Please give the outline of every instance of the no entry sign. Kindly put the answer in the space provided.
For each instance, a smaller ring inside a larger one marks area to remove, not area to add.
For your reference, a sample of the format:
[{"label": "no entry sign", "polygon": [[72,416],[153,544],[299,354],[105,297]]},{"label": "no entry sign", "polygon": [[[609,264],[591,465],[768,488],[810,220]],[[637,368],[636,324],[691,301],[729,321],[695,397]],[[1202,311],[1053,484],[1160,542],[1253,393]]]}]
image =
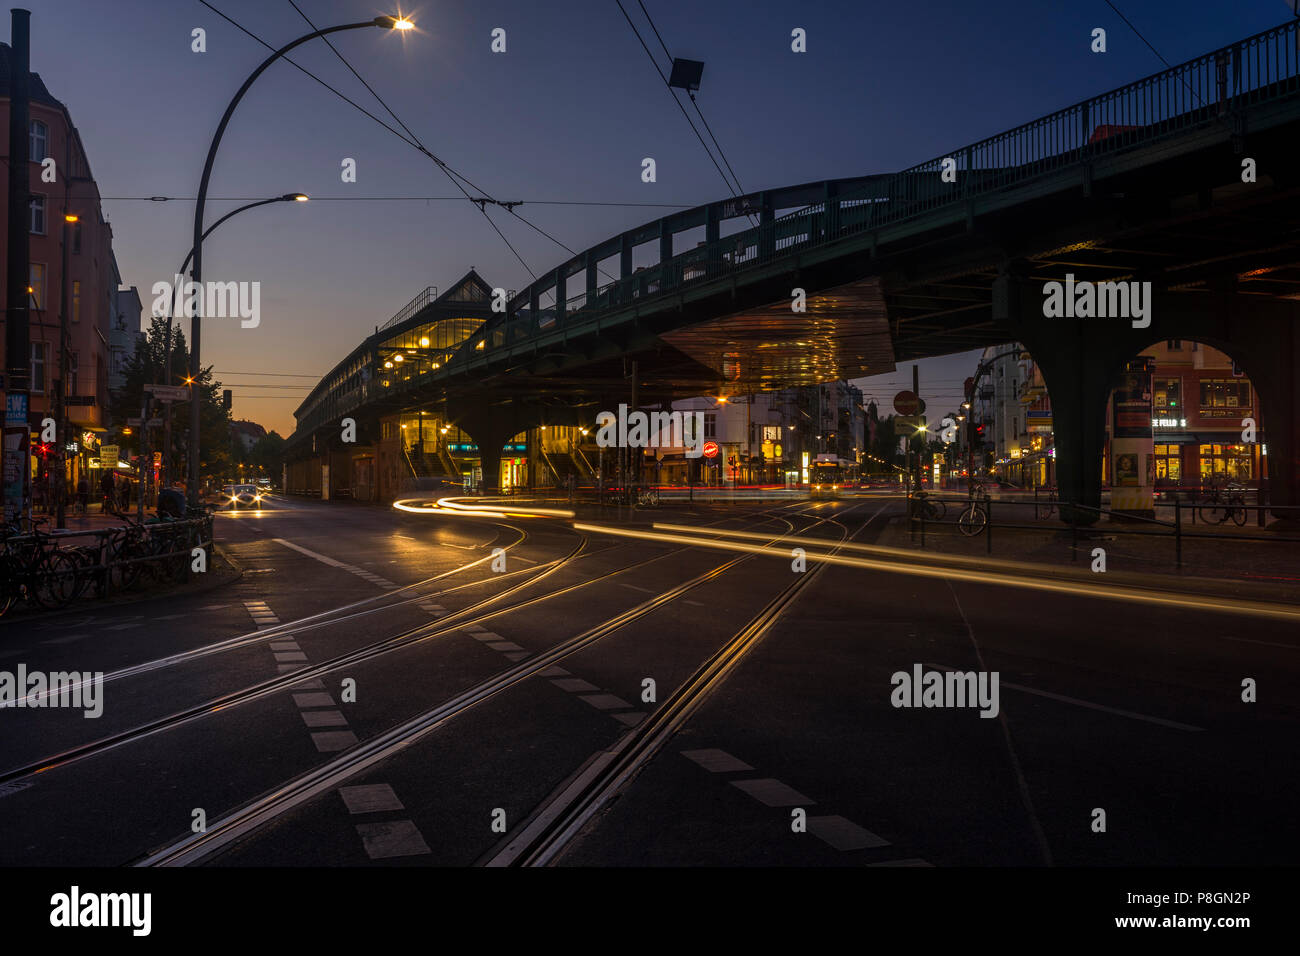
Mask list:
[{"label": "no entry sign", "polygon": [[896,394],[893,401],[894,408],[897,414],[908,416],[917,414],[920,410],[920,401],[918,396],[913,392],[909,390],[904,390]]}]

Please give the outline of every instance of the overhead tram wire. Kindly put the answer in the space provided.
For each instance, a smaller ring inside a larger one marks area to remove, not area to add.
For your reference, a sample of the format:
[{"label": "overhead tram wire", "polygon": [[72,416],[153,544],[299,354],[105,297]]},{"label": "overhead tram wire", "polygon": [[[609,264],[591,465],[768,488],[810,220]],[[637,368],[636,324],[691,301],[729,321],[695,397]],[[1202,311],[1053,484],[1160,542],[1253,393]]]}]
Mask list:
[{"label": "overhead tram wire", "polygon": [[[313,79],[408,144],[434,161],[461,191],[467,200],[475,201],[460,184],[458,178],[473,185],[469,180],[454,171],[445,163],[433,154],[416,139],[410,139],[406,136],[309,71],[302,67],[286,56],[282,58]],[[268,49],[274,49],[270,44],[215,7],[207,0],[197,0],[204,6]],[[535,275],[522,257],[487,214],[481,203],[480,209],[489,224],[524,267],[535,280]],[[491,200],[495,205],[497,200]]]},{"label": "overhead tram wire", "polygon": [[733,197],[739,199],[741,194],[737,190],[725,173],[687,112],[673,91],[668,79],[625,8],[621,0],[615,1],[644,50],[672,96],[674,103],[676,104],[727,186]]},{"label": "overhead tram wire", "polygon": [[[426,148],[415,133],[402,121],[383,99],[355,69],[346,58],[327,38],[323,38],[333,52],[415,142],[418,149],[436,163],[460,189],[466,199],[478,205],[481,212],[519,259],[535,280],[536,276],[510,244],[488,216],[485,208],[488,203],[499,206],[541,235],[558,245],[572,256],[577,252],[514,210],[517,202],[501,202],[491,197],[487,191],[456,171]],[[288,1],[313,30],[318,29],[294,0]],[[479,193],[482,198],[473,198],[455,179],[461,179]],[[601,269],[608,279],[615,279]]]},{"label": "overhead tram wire", "polygon": [[[585,206],[598,207],[643,207],[681,209],[695,208],[692,204],[677,203],[547,200],[523,200],[506,204]],[[466,201],[466,196],[353,196],[311,197],[311,202],[424,201]],[[145,201],[156,202],[179,201],[196,201],[194,196],[105,196],[100,201]],[[209,202],[246,201],[262,197],[209,197]],[[477,201],[470,197],[471,202]]]},{"label": "overhead tram wire", "polygon": [[[328,38],[323,38],[330,48],[349,70],[366,88],[389,114],[416,143],[418,149],[439,166],[452,181],[464,194],[464,198],[478,205],[480,211],[534,279],[536,275],[492,221],[485,210],[489,202],[502,208],[541,235],[558,245],[571,255],[577,255],[574,250],[526,218],[516,212],[514,208],[519,203],[503,203],[491,197],[489,193],[455,170],[426,148],[416,133],[410,129],[332,43]],[[294,0],[288,1],[313,30],[318,29]],[[482,198],[473,198],[455,179],[462,180],[478,192]],[[615,278],[605,273],[609,279]]]},{"label": "overhead tram wire", "polygon": [[[725,153],[704,116],[693,93],[687,89],[687,95],[694,107],[720,156],[735,182],[737,187],[742,195],[746,192]],[[643,0],[636,0],[671,64],[673,58],[645,5]]]},{"label": "overhead tram wire", "polygon": [[[448,177],[452,184],[464,194],[464,198],[476,204],[484,218],[535,281],[537,276],[520,254],[504,235],[486,212],[486,201],[477,202],[461,184],[462,180],[484,196],[488,196],[486,192],[456,171],[425,147],[418,137],[395,113],[375,90],[366,82],[345,57],[327,38],[323,38],[330,48],[349,70],[366,88],[412,139],[416,148],[436,164]],[[288,1],[314,31],[318,29],[293,0]]]}]

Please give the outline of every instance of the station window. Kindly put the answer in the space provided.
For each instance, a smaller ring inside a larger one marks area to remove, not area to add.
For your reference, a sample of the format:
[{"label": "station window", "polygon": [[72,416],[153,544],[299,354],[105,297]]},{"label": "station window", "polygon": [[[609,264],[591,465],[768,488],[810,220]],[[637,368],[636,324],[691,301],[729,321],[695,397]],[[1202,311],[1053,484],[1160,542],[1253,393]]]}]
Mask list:
[{"label": "station window", "polygon": [[1182,407],[1181,392],[1181,381],[1178,377],[1169,379],[1157,379],[1153,382],[1154,406],[1161,410],[1176,410]]},{"label": "station window", "polygon": [[1156,481],[1167,481],[1172,484],[1177,484],[1181,479],[1181,446],[1177,444],[1155,444],[1154,449],[1156,477]]},{"label": "station window", "polygon": [[1200,384],[1200,403],[1202,408],[1247,408],[1251,406],[1251,391],[1249,382],[1240,380],[1202,380]]},{"label": "station window", "polygon": [[1219,478],[1235,481],[1249,481],[1252,477],[1252,458],[1250,448],[1244,445],[1201,444],[1199,448],[1201,477],[1203,481]]}]

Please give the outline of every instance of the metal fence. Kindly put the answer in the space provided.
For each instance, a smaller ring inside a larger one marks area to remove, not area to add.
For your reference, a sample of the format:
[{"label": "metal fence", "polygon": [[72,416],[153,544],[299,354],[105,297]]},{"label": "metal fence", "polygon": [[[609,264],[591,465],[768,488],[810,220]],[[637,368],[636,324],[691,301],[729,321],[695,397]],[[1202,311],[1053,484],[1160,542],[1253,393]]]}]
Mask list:
[{"label": "metal fence", "polygon": [[[1149,518],[1047,497],[1025,498],[976,498],[974,506],[984,510],[984,519],[974,537],[984,536],[986,554],[994,554],[995,531],[1024,531],[1071,535],[1072,561],[1077,560],[1079,542],[1101,533],[1108,535],[1167,538],[1171,544],[1171,554],[1177,568],[1183,567],[1183,541],[1188,540],[1210,540],[1224,542],[1300,543],[1300,536],[1278,532],[1266,534],[1207,530],[1227,525],[1233,511],[1243,510],[1249,520],[1252,515],[1258,528],[1266,527],[1266,514],[1283,519],[1300,519],[1300,506],[1210,500],[1186,501],[1178,497],[1158,508],[1172,512],[1172,519]],[[907,496],[911,536],[924,549],[927,531],[934,533],[935,527],[952,528],[972,505],[970,497],[926,495],[929,500],[943,502],[946,513],[940,521],[927,514],[928,509],[915,506],[916,498]],[[1082,514],[1097,520],[1109,519],[1104,528],[1072,520],[1067,528],[1060,525],[1067,515]],[[1026,523],[1025,516],[1033,513],[1033,523]]]},{"label": "metal fence", "polygon": [[[0,614],[20,597],[30,605],[49,608],[62,605],[91,593],[100,598],[150,582],[190,580],[195,548],[204,550],[205,567],[213,544],[213,516],[148,523],[129,523],[111,528],[8,534],[0,542],[0,561],[5,577],[0,597]],[[55,553],[67,558],[60,563],[46,560]],[[73,544],[91,538],[92,544]],[[51,585],[59,578],[57,592]]]}]

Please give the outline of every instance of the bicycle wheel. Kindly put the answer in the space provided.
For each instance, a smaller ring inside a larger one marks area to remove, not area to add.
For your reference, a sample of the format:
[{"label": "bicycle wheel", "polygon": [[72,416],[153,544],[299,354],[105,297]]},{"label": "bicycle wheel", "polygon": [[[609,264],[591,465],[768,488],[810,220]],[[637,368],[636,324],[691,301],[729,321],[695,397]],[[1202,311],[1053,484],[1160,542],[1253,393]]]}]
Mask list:
[{"label": "bicycle wheel", "polygon": [[1221,507],[1216,504],[1200,505],[1197,510],[1197,517],[1200,522],[1207,524],[1217,524],[1221,523],[1225,520],[1226,515]]},{"label": "bicycle wheel", "polygon": [[70,555],[58,550],[53,550],[43,556],[32,578],[29,595],[36,604],[47,609],[57,609],[69,603],[78,593],[76,579],[79,575],[79,569],[76,561]]},{"label": "bicycle wheel", "polygon": [[1245,525],[1248,518],[1248,512],[1246,507],[1242,504],[1236,504],[1230,507],[1231,518],[1239,527]]},{"label": "bicycle wheel", "polygon": [[963,511],[958,520],[958,528],[964,535],[975,536],[983,531],[987,523],[987,513],[979,505],[972,504]]},{"label": "bicycle wheel", "polygon": [[146,562],[120,563],[144,556],[141,544],[135,537],[126,533],[117,533],[109,543],[108,550],[110,569],[109,574],[110,586],[115,590],[129,589],[135,585],[141,576],[142,568]]}]

